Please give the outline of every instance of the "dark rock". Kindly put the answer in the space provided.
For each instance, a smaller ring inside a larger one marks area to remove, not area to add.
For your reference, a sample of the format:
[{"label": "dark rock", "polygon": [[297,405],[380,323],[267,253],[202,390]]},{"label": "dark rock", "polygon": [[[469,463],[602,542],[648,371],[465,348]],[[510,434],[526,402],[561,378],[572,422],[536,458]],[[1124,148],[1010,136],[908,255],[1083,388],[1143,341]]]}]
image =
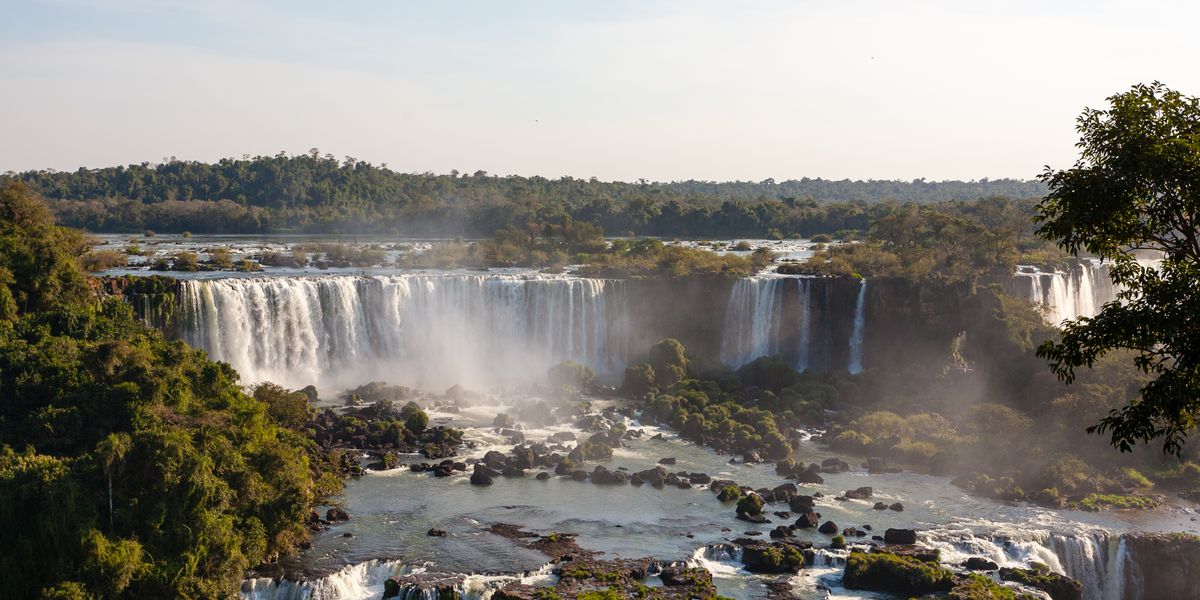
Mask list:
[{"label": "dark rock", "polygon": [[817,473],[808,467],[804,469],[799,469],[794,472],[793,476],[795,480],[801,483],[812,484],[824,484],[824,479]]},{"label": "dark rock", "polygon": [[496,471],[502,471],[507,462],[507,456],[497,451],[493,450],[487,452],[482,459],[481,462],[488,467]]},{"label": "dark rock", "polygon": [[588,473],[581,469],[572,471],[571,476],[573,480],[582,482],[588,478]]},{"label": "dark rock", "polygon": [[793,483],[788,482],[776,487],[772,490],[777,501],[789,501],[791,497],[797,494],[798,490],[797,486]]},{"label": "dark rock", "polygon": [[792,535],[792,531],[789,527],[785,526],[779,526],[769,532],[769,536],[774,539],[779,539],[791,536]]},{"label": "dark rock", "polygon": [[475,463],[474,470],[470,478],[470,483],[474,485],[492,485],[494,481],[493,478],[499,474],[497,472],[485,466],[481,463]]},{"label": "dark rock", "polygon": [[525,476],[525,470],[515,465],[509,465],[504,467],[502,474],[505,477],[521,478]]},{"label": "dark rock", "polygon": [[833,535],[837,534],[839,530],[838,526],[833,521],[827,521],[818,528],[818,532],[829,535]]},{"label": "dark rock", "polygon": [[341,537],[346,538],[351,538],[355,536],[353,534],[349,532],[344,532]]},{"label": "dark rock", "polygon": [[[1044,591],[1054,600],[1082,600],[1082,584],[1077,580],[1045,570],[1001,568],[998,573],[1001,580],[1017,582]],[[1192,588],[1179,598],[1190,597],[1194,597],[1194,580],[1192,580]]]},{"label": "dark rock", "polygon": [[773,514],[779,518],[784,519],[790,519],[792,515],[789,511],[774,511]]},{"label": "dark rock", "polygon": [[873,458],[868,458],[867,467],[869,474],[881,474],[887,472],[887,465],[885,459],[878,457],[871,457]]},{"label": "dark rock", "polygon": [[769,542],[744,540],[750,543],[743,543],[742,561],[746,570],[753,573],[796,574],[804,563],[804,558],[800,548],[790,542]]},{"label": "dark rock", "polygon": [[427,532],[427,536],[434,537],[444,537],[448,534],[446,531],[434,528],[432,528]]},{"label": "dark rock", "polygon": [[332,507],[327,510],[325,517],[327,521],[334,522],[346,521],[350,518],[347,512],[343,509],[339,507]]},{"label": "dark rock", "polygon": [[762,514],[757,514],[739,513],[736,517],[737,519],[757,524],[762,524],[771,523],[771,521]]},{"label": "dark rock", "polygon": [[542,471],[544,472],[539,472],[534,478],[538,480],[541,481],[547,480],[551,477],[549,473]]},{"label": "dark rock", "polygon": [[850,468],[849,464],[842,460],[835,457],[836,458],[829,458],[822,461],[821,466],[822,471],[830,473],[835,473],[848,471]]},{"label": "dark rock", "polygon": [[864,486],[853,490],[849,490],[844,493],[845,497],[850,499],[863,500],[870,498],[873,494],[873,488],[869,486]]},{"label": "dark rock", "polygon": [[964,567],[969,570],[976,570],[993,571],[998,569],[999,567],[995,562],[983,557],[969,557],[963,564]]},{"label": "dark rock", "polygon": [[902,503],[897,502],[887,506],[891,511],[901,512],[905,509]]},{"label": "dark rock", "polygon": [[743,461],[746,463],[759,463],[764,461],[758,451],[754,450],[750,450],[743,455]]},{"label": "dark rock", "polygon": [[500,433],[502,435],[509,438],[510,442],[516,444],[521,444],[525,442],[525,436],[523,432],[513,429],[502,429]]},{"label": "dark rock", "polygon": [[660,571],[659,576],[665,586],[672,587],[703,585],[712,586],[712,573],[701,567],[691,567],[669,566]]},{"label": "dark rock", "polygon": [[888,507],[887,503],[881,502],[876,502],[873,507],[874,510],[886,510]]},{"label": "dark rock", "polygon": [[917,540],[916,530],[911,529],[904,529],[890,528],[885,531],[884,538],[885,543],[890,544],[904,544],[908,545],[915,544]]},{"label": "dark rock", "polygon": [[796,528],[807,529],[817,527],[819,523],[819,518],[813,511],[806,511],[801,513],[795,524]]},{"label": "dark rock", "polygon": [[789,498],[789,507],[792,512],[799,513],[807,512],[812,510],[814,506],[814,497],[806,495],[794,495]]},{"label": "dark rock", "polygon": [[666,457],[659,460],[657,464],[666,465],[675,465],[677,461],[675,457]]},{"label": "dark rock", "polygon": [[711,483],[712,479],[710,476],[704,473],[690,473],[689,476],[689,480],[691,484],[698,485],[706,485]]}]

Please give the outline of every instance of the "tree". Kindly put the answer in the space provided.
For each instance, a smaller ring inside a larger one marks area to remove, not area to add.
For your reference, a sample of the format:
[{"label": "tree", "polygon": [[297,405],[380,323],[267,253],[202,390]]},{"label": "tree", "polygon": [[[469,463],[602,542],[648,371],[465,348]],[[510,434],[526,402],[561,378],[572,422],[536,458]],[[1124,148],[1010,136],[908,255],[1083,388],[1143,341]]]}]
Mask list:
[{"label": "tree", "polygon": [[[1081,155],[1073,168],[1060,171],[1047,170],[1041,177],[1051,192],[1037,207],[1038,234],[1074,254],[1084,251],[1112,262],[1110,276],[1119,289],[1118,301],[1105,305],[1097,316],[1064,323],[1061,340],[1042,343],[1037,352],[1063,382],[1073,382],[1078,368],[1091,366],[1105,354],[1118,349],[1132,349],[1134,366],[1151,377],[1135,398],[1087,429],[1092,433],[1110,433],[1112,445],[1129,452],[1135,444],[1162,439],[1164,453],[1179,454],[1200,413],[1200,222],[1200,98],[1185,96],[1156,82],[1110,97],[1107,110],[1086,109],[1078,119]],[[1157,266],[1138,263],[1138,251],[1161,253],[1162,261]]]},{"label": "tree", "polygon": [[111,433],[97,445],[96,453],[102,464],[107,478],[109,519],[110,523],[109,532],[114,534],[113,479],[114,472],[123,462],[126,454],[132,445],[132,441],[129,435],[125,433]]}]

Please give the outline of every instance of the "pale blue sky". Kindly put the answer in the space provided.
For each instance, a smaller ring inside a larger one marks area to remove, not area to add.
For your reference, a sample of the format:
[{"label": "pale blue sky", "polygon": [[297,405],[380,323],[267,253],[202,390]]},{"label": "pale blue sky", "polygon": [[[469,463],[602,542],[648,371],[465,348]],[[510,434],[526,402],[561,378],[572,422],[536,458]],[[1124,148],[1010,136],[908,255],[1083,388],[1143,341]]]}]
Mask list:
[{"label": "pale blue sky", "polygon": [[1193,34],[1200,10],[1184,2],[675,2],[670,1],[514,2],[292,2],[149,0],[0,0],[0,114],[3,118],[0,171],[155,162],[166,156],[204,160],[311,148],[388,164],[399,171],[487,171],[500,174],[597,176],[604,179],[925,178],[1033,177],[1045,164],[1066,167],[1074,158],[1073,120],[1080,110],[1138,81],[1160,80],[1187,93],[1200,94],[1200,37]]}]

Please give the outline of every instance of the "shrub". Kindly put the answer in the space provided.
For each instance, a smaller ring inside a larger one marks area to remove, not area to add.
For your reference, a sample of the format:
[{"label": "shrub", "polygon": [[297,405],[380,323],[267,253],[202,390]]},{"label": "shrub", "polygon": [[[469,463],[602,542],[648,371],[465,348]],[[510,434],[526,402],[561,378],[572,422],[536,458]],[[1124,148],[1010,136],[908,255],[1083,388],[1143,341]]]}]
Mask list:
[{"label": "shrub", "polygon": [[79,258],[80,265],[85,271],[94,272],[98,272],[120,267],[126,266],[127,262],[126,256],[115,250],[94,250],[82,256]]},{"label": "shrub", "polygon": [[852,552],[847,559],[843,582],[846,589],[856,589],[878,591],[902,595],[921,595],[939,592],[947,592],[952,588],[954,579],[953,573],[933,563],[927,563],[913,557],[879,553],[866,554],[859,552]]},{"label": "shrub", "polygon": [[757,493],[750,493],[740,499],[737,504],[736,511],[738,515],[757,515],[762,513],[764,502],[762,498]]}]

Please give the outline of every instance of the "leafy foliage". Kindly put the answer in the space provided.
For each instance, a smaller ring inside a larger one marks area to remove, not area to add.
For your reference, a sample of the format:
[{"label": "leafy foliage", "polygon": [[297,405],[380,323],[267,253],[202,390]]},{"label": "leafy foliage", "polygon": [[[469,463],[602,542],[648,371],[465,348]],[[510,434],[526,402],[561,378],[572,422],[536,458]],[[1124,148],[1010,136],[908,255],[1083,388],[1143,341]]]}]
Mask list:
[{"label": "leafy foliage", "polygon": [[[1066,325],[1061,341],[1044,343],[1037,351],[1064,382],[1075,381],[1077,368],[1091,367],[1104,355],[1120,348],[1134,351],[1133,365],[1154,377],[1140,389],[1140,397],[1105,416],[1091,431],[1111,434],[1112,444],[1127,452],[1136,444],[1161,439],[1164,452],[1180,454],[1188,434],[1195,430],[1200,409],[1200,325],[1194,317],[1200,313],[1200,143],[1200,98],[1188,97],[1158,84],[1134,86],[1130,91],[1110,97],[1107,110],[1087,109],[1078,119],[1080,157],[1074,167],[1060,171],[1047,170],[1043,177],[1051,192],[1038,207],[1039,234],[1071,253],[1086,251],[1114,262],[1109,274],[1120,289],[1118,302],[1107,304],[1095,318],[1082,318]],[[1164,259],[1155,269],[1137,262],[1137,250],[1160,252]]]}]

